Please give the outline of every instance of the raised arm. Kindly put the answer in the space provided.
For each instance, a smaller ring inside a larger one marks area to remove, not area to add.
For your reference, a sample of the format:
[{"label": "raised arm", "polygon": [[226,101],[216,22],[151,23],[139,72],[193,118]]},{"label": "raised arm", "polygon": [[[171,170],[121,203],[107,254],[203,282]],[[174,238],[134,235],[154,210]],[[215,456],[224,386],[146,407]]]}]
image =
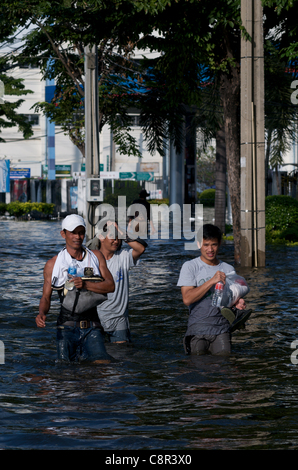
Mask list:
[{"label": "raised arm", "polygon": [[144,240],[140,238],[136,239],[131,239],[128,235],[128,234],[123,232],[118,226],[119,225],[115,222],[108,222],[107,225],[114,225],[121,237],[125,238],[126,243],[133,249],[132,254],[135,263],[137,261],[144,252],[147,246],[147,244]]}]

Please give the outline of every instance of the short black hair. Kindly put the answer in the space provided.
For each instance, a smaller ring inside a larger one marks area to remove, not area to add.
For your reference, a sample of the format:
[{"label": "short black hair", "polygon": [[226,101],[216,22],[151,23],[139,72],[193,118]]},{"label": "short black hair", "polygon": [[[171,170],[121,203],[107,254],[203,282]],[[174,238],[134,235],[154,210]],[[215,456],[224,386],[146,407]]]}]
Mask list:
[{"label": "short black hair", "polygon": [[197,241],[201,243],[202,239],[208,240],[213,239],[217,239],[219,244],[220,243],[222,238],[222,234],[221,230],[217,226],[210,224],[205,224],[198,230],[197,235]]}]

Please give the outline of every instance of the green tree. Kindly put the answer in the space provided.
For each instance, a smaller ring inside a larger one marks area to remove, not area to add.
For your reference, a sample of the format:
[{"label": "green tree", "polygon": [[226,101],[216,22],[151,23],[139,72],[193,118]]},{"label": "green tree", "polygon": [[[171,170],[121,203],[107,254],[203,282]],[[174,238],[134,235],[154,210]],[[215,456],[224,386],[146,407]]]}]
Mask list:
[{"label": "green tree", "polygon": [[240,0],[225,0],[215,3],[205,0],[180,0],[176,2],[169,1],[160,13],[155,16],[155,26],[162,34],[161,38],[146,37],[148,47],[162,51],[162,55],[156,60],[155,67],[163,72],[166,77],[166,90],[165,101],[169,104],[182,104],[199,108],[203,101],[203,90],[206,85],[206,72],[217,86],[219,91],[220,100],[223,112],[228,178],[232,208],[234,236],[235,258],[236,263],[240,263],[240,122],[239,118],[240,96],[240,40],[243,29],[241,23]]},{"label": "green tree", "polygon": [[269,0],[263,0],[265,8],[267,19],[265,24],[266,28],[265,54],[265,81],[271,85],[265,88],[265,103],[266,119],[265,123],[267,132],[266,171],[270,165],[275,171],[278,191],[280,195],[281,191],[279,186],[278,171],[279,166],[283,164],[283,157],[285,153],[291,149],[293,141],[297,140],[297,105],[293,104],[291,100],[291,95],[293,91],[291,88],[291,83],[297,75],[297,66],[298,50],[296,38],[297,38],[297,28],[296,19],[298,12],[298,5],[296,1],[284,0],[275,1]]},{"label": "green tree", "polygon": [[[167,95],[165,99],[184,103],[189,106],[204,107],[205,100],[203,90],[207,88],[205,76],[209,76],[208,88],[213,87],[214,93],[210,93],[215,102],[218,94],[223,115],[228,181],[232,208],[235,257],[235,262],[240,263],[240,242],[241,238],[240,225],[240,46],[241,34],[250,40],[242,25],[240,0],[225,0],[214,3],[202,0],[180,0],[176,2],[170,2],[155,18],[156,28],[162,32],[162,42],[159,38],[155,40],[155,47],[164,52],[154,65],[166,74]],[[264,30],[266,36],[270,34],[267,44],[271,45],[274,40],[280,40],[278,52],[279,60],[271,74],[278,75],[282,59],[291,60],[293,66],[297,57],[297,43],[293,44],[297,34],[296,18],[298,11],[297,2],[286,0],[269,1],[264,1]],[[268,129],[274,129],[274,139],[270,140],[273,151],[270,164],[274,164],[274,155],[281,154],[287,146],[290,140],[292,110],[288,107],[286,116],[281,106],[279,114],[279,127],[273,125],[273,119],[267,119]],[[219,132],[221,120],[215,107],[211,106],[210,110],[199,117],[207,124],[207,134]],[[282,81],[285,90],[287,86],[285,74],[283,73]],[[271,82],[269,69],[267,76],[267,85]],[[289,90],[282,98],[288,100]],[[269,99],[273,99],[270,93],[268,86]],[[268,47],[265,52],[270,53]]]},{"label": "green tree", "polygon": [[[149,100],[152,106],[153,100],[148,98],[144,99],[144,92],[150,80],[151,90],[153,86],[152,72],[149,79],[141,61],[134,60],[133,53],[144,35],[151,33],[154,27],[152,18],[148,23],[149,13],[156,10],[155,2],[135,2],[131,0],[91,1],[55,1],[51,2],[34,0],[9,2],[4,0],[0,7],[0,11],[9,7],[8,20],[22,24],[30,24],[32,28],[27,36],[25,46],[15,57],[15,63],[28,62],[40,68],[44,79],[55,78],[56,84],[56,92],[52,101],[37,103],[36,109],[41,110],[52,120],[59,124],[84,156],[84,46],[96,44],[98,48],[99,100],[99,132],[106,123],[111,127],[114,139],[121,153],[140,156],[138,143],[130,134],[131,122],[127,110],[133,107],[141,108],[141,101],[145,110]],[[162,152],[160,143],[164,136],[165,122],[161,128],[157,126],[151,108],[151,118],[142,120],[146,135],[153,120],[155,125],[154,135],[159,135],[155,143]],[[149,150],[156,147],[150,141]]]},{"label": "green tree", "polygon": [[[0,106],[0,134],[2,129],[5,129],[17,126],[19,131],[23,133],[24,138],[28,138],[33,135],[32,126],[23,115],[18,113],[18,109],[25,100],[21,98],[11,102],[9,100],[5,100]],[[14,97],[28,94],[33,92],[31,90],[25,89],[22,79],[13,78],[10,74],[10,70],[12,69],[12,65],[8,55],[4,51],[1,55],[1,47],[0,49],[0,81],[3,83],[5,95],[13,96]],[[7,45],[13,42],[14,34],[17,28],[7,23],[5,16],[0,15],[0,44],[3,43]],[[0,135],[0,142],[5,142],[5,141]]]}]

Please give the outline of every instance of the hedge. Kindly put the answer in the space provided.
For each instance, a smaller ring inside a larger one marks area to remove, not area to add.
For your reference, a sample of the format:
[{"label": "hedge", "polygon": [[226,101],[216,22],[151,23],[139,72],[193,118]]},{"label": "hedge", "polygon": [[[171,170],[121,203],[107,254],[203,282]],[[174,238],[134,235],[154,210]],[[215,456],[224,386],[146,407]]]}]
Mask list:
[{"label": "hedge", "polygon": [[200,205],[201,204],[203,204],[203,206],[208,207],[214,207],[215,203],[215,189],[205,189],[199,196]]},{"label": "hedge", "polygon": [[0,203],[0,214],[4,215],[7,211],[10,216],[20,217],[27,214],[31,213],[35,211],[46,215],[50,215],[53,213],[55,205],[47,203],[28,202],[22,203],[18,201],[15,201],[7,204],[5,203]]},{"label": "hedge", "polygon": [[298,201],[290,196],[282,196],[267,196],[265,201],[266,217],[266,243],[271,244],[292,244],[298,242]]}]

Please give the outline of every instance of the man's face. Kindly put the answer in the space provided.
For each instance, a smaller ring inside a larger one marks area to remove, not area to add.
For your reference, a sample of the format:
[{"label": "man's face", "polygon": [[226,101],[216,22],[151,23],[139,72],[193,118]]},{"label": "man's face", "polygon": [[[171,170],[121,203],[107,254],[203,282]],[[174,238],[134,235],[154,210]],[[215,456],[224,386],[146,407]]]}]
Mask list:
[{"label": "man's face", "polygon": [[109,251],[116,252],[119,247],[121,243],[121,240],[113,234],[108,232],[105,238],[100,238],[101,242],[101,246],[102,245]]},{"label": "man's face", "polygon": [[216,238],[212,239],[204,239],[204,237],[201,243],[198,242],[198,245],[201,250],[201,259],[206,263],[210,265],[217,264],[217,255],[219,250],[220,244]]},{"label": "man's face", "polygon": [[61,232],[61,236],[65,239],[66,243],[70,248],[77,249],[81,248],[82,245],[84,240],[85,234],[85,229],[83,226],[79,226],[71,232],[67,230],[62,230]]}]

